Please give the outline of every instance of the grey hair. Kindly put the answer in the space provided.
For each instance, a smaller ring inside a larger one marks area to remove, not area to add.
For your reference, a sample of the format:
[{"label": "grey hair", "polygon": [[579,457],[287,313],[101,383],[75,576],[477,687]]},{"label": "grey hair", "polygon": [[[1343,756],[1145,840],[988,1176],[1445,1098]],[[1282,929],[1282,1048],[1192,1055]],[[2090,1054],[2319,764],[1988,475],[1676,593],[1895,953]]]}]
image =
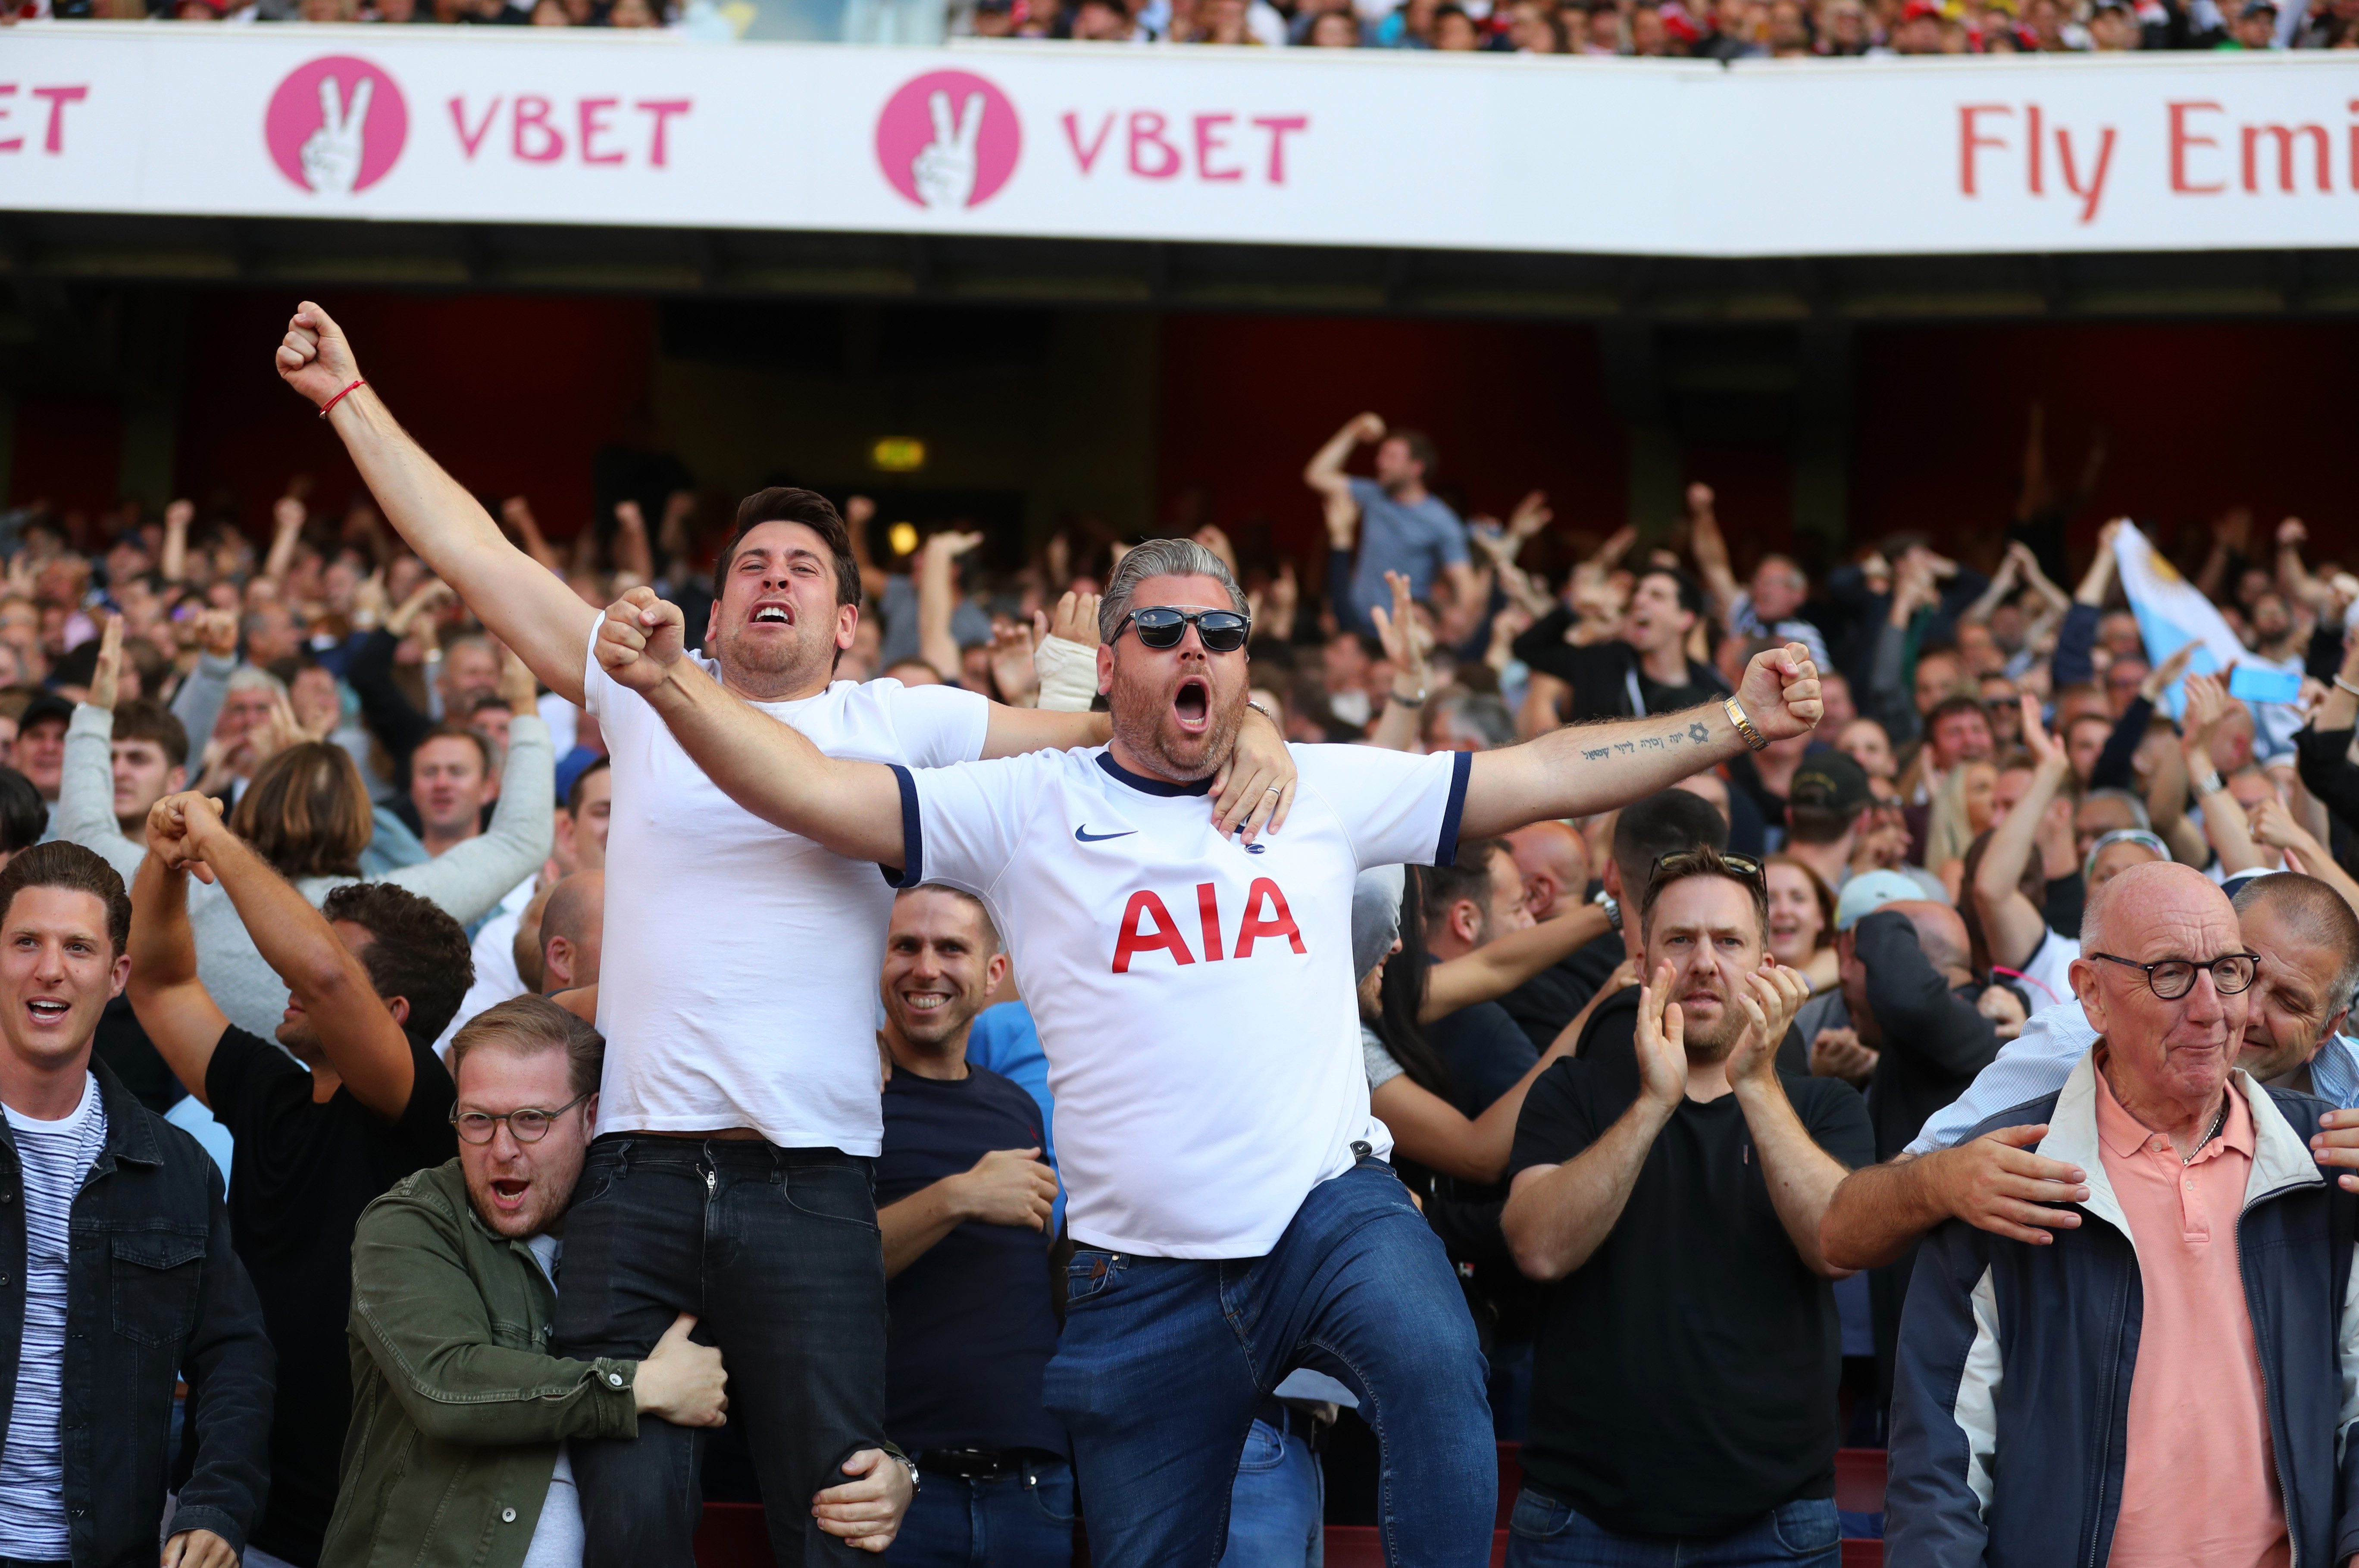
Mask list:
[{"label": "grey hair", "polygon": [[2132,791],[2115,786],[2091,790],[2083,798],[2082,804],[2099,800],[2114,801],[2126,805],[2130,808],[2136,829],[2150,830],[2152,826],[2147,807],[2143,800]]},{"label": "grey hair", "polygon": [[1223,561],[1210,549],[1190,538],[1151,539],[1127,552],[1111,573],[1102,597],[1099,616],[1101,643],[1112,645],[1131,614],[1137,583],[1150,578],[1168,576],[1204,577],[1218,581],[1227,591],[1235,612],[1249,614],[1248,601]]}]

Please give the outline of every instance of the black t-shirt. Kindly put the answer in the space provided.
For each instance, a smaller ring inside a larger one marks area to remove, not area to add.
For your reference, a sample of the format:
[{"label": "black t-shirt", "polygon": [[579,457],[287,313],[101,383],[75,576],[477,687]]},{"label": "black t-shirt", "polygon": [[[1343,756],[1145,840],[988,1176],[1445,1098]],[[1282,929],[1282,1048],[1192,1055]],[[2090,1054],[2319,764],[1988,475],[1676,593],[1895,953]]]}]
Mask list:
[{"label": "black t-shirt", "polygon": [[1578,646],[1564,642],[1565,635],[1578,622],[1570,609],[1560,606],[1517,638],[1513,651],[1528,667],[1563,681],[1573,687],[1569,721],[1634,715],[1629,691],[1634,679],[1646,713],[1661,714],[1702,704],[1725,694],[1725,685],[1712,667],[1688,660],[1688,681],[1683,685],[1667,686],[1654,680],[1640,667],[1636,649],[1616,638]]},{"label": "black t-shirt", "polygon": [[[1685,1101],[1652,1143],[1622,1216],[1586,1264],[1550,1287],[1536,1348],[1535,1386],[1522,1465],[1533,1481],[1609,1529],[1637,1534],[1719,1535],[1790,1499],[1832,1496],[1841,1336],[1832,1287],[1803,1264],[1777,1216],[1735,1094],[1707,1103]],[[1559,1060],[1534,1083],[1519,1119],[1509,1171],[1571,1161],[1608,1130],[1632,1102],[1585,1061]],[[1873,1161],[1873,1139],[1860,1096],[1836,1079],[1783,1080],[1801,1123],[1825,1152],[1853,1168]]]},{"label": "black t-shirt", "polygon": [[351,1397],[348,1340],[352,1241],[361,1210],[402,1177],[452,1159],[458,1147],[448,1119],[456,1098],[452,1081],[429,1042],[410,1041],[416,1077],[408,1105],[399,1121],[386,1122],[342,1087],[324,1104],[313,1100],[311,1073],[276,1045],[232,1025],[217,1044],[206,1074],[207,1100],[235,1142],[227,1200],[234,1245],[253,1281],[277,1361],[276,1402],[270,1441],[271,1481],[265,1515],[253,1531],[254,1545],[299,1565],[315,1563],[334,1502]]},{"label": "black t-shirt", "polygon": [[[897,1444],[913,1455],[941,1448],[1034,1449],[1061,1455],[1069,1451],[1064,1431],[1044,1406],[1042,1379],[1057,1341],[1047,1236],[1028,1228],[969,1221],[959,1225],[888,1283],[886,1429]],[[880,1207],[970,1169],[989,1151],[1039,1147],[1043,1143],[1038,1103],[1009,1079],[970,1063],[967,1078],[946,1082],[897,1070],[883,1089],[883,1150],[874,1167]]]},{"label": "black t-shirt", "polygon": [[1451,1100],[1462,1114],[1473,1119],[1515,1086],[1538,1060],[1538,1052],[1519,1024],[1498,1001],[1476,1002],[1423,1025],[1423,1033],[1449,1070]]}]

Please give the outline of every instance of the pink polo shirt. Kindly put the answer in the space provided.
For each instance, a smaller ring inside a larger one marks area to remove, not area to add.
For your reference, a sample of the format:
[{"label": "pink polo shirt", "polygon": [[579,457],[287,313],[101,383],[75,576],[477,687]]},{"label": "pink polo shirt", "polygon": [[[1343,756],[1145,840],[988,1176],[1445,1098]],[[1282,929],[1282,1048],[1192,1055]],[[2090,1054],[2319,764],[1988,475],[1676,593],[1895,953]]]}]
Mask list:
[{"label": "pink polo shirt", "polygon": [[2239,1270],[2235,1232],[2252,1165],[2256,1132],[2249,1106],[2232,1084],[2224,1129],[2185,1167],[2169,1138],[2142,1127],[2116,1101],[2102,1070],[2097,1073],[2096,1120],[2103,1163],[2136,1242],[2144,1295],[2142,1327],[2128,1403],[2125,1478],[2110,1568],[2281,1568],[2289,1562],[2289,1544],[2273,1456],[2263,1380]]}]

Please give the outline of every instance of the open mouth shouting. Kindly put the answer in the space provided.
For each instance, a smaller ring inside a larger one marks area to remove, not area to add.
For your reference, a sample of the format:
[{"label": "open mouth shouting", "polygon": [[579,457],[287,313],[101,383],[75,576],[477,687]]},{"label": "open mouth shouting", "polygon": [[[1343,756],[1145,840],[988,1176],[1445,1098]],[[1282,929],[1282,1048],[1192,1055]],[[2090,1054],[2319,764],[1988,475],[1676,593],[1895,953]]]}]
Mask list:
[{"label": "open mouth shouting", "polygon": [[492,1180],[489,1184],[490,1195],[495,1206],[503,1214],[514,1214],[522,1211],[532,1184],[528,1180],[514,1178]]},{"label": "open mouth shouting", "polygon": [[28,1016],[36,1027],[51,1028],[63,1023],[71,1011],[71,1004],[67,1000],[53,998],[36,998],[27,1000],[26,1006]]},{"label": "open mouth shouting", "polygon": [[1208,732],[1211,723],[1211,695],[1209,684],[1203,677],[1190,676],[1180,683],[1173,697],[1173,714],[1180,729],[1188,735],[1201,735]]},{"label": "open mouth shouting", "polygon": [[750,619],[750,624],[790,626],[796,623],[791,600],[772,598],[757,600]]}]

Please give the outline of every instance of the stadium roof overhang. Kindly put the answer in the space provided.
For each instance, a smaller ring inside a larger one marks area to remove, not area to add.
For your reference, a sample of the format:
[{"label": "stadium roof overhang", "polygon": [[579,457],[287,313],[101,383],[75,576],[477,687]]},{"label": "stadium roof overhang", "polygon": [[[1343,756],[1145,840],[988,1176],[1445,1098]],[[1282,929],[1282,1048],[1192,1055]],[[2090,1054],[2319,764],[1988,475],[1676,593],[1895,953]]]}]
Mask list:
[{"label": "stadium roof overhang", "polygon": [[2359,253],[2299,250],[1885,257],[1697,258],[1511,254],[1493,252],[885,234],[814,233],[64,213],[0,213],[0,273],[24,285],[166,285],[570,292],[1198,310],[1336,312],[1448,317],[1744,324],[1831,319],[1870,321],[2305,318],[2359,314]]}]

